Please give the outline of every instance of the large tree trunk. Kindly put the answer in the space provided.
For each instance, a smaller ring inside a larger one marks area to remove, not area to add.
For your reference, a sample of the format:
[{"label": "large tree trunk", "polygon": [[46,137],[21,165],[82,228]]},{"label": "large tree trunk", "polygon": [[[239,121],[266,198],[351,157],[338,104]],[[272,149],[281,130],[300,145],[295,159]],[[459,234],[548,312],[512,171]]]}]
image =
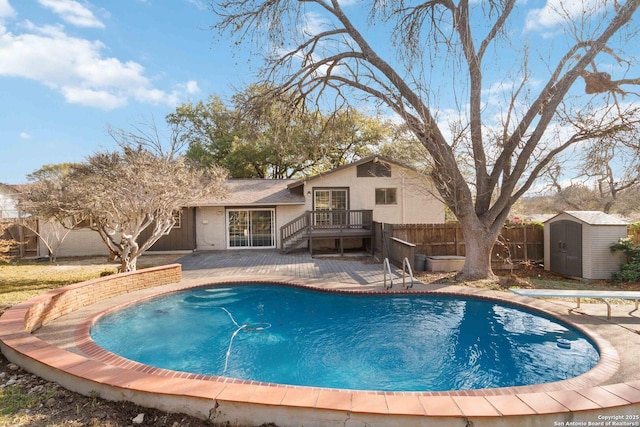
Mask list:
[{"label": "large tree trunk", "polygon": [[137,267],[137,257],[125,256],[124,255],[121,259],[121,265],[120,270],[121,272],[125,272],[136,271]]},{"label": "large tree trunk", "polygon": [[140,254],[138,245],[135,239],[126,236],[122,236],[121,249],[120,253],[121,263],[120,271],[125,272],[136,271],[137,267],[137,259]]},{"label": "large tree trunk", "polygon": [[500,233],[501,228],[491,227],[485,225],[477,217],[467,220],[460,221],[465,243],[465,263],[463,269],[457,274],[456,279],[463,281],[469,281],[485,279],[495,279],[496,277],[492,271],[491,262],[491,254],[496,241]]}]

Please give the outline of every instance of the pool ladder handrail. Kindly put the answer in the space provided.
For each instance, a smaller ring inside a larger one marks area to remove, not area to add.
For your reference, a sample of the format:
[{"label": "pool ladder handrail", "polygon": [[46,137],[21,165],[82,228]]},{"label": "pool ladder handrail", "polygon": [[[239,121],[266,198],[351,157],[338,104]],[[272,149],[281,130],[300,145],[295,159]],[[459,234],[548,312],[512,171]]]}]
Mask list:
[{"label": "pool ladder handrail", "polygon": [[[408,257],[403,258],[403,287],[408,288],[412,288],[414,283],[414,278],[411,265],[410,264]],[[409,276],[410,274],[411,281],[410,285],[406,286],[405,284],[406,272],[406,268],[408,268]]]},{"label": "pool ladder handrail", "polygon": [[[390,263],[388,258],[385,258],[383,263],[384,281],[384,285],[385,289],[389,289],[393,287],[393,278],[391,270]],[[387,286],[387,271],[389,275],[390,286]]]},{"label": "pool ladder handrail", "polygon": [[[412,288],[414,284],[414,277],[411,265],[409,260],[406,256],[403,260],[403,267],[402,265],[403,273],[402,277],[403,281],[403,287],[408,288]],[[385,289],[393,288],[393,277],[390,265],[389,259],[385,258],[383,263],[384,279],[384,285]],[[411,280],[410,285],[406,285],[406,275],[408,269],[409,276]],[[390,285],[387,287],[387,273],[389,276],[389,281]]]}]

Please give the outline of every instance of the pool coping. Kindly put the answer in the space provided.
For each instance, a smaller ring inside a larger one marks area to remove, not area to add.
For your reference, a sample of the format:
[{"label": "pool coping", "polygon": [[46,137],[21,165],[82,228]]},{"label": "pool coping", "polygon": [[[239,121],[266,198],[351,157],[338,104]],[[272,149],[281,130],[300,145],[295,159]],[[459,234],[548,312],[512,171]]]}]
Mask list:
[{"label": "pool coping", "polygon": [[[572,323],[558,313],[554,306],[545,301],[472,288],[460,287],[385,290],[379,286],[355,287],[342,283],[330,283],[301,278],[274,276],[248,276],[242,279],[234,276],[184,281],[129,293],[120,297],[120,301],[104,300],[100,308],[66,333],[63,344],[53,344],[25,330],[25,316],[38,297],[9,309],[0,319],[0,336],[2,351],[8,359],[45,378],[56,381],[66,387],[86,394],[97,391],[101,396],[115,400],[130,400],[141,404],[213,419],[217,421],[245,419],[256,424],[273,421],[284,426],[288,416],[294,414],[302,419],[313,419],[319,412],[332,419],[339,420],[347,415],[398,424],[400,418],[405,425],[417,425],[426,418],[434,422],[466,419],[502,421],[512,425],[514,420],[536,416],[540,425],[548,425],[551,419],[571,417],[578,413],[595,420],[603,416],[616,416],[623,413],[640,414],[640,380],[614,384],[605,384],[618,370],[620,363],[617,350],[603,337],[586,327]],[[107,310],[112,310],[131,303],[180,290],[211,285],[227,285],[240,282],[273,283],[336,292],[359,293],[412,293],[468,296],[498,300],[536,310],[572,325],[591,338],[600,351],[600,362],[586,374],[563,381],[529,386],[474,390],[438,392],[392,392],[347,390],[285,385],[185,373],[155,368],[125,359],[98,347],[89,337],[90,325]],[[256,408],[269,408],[268,419],[257,419]]]}]

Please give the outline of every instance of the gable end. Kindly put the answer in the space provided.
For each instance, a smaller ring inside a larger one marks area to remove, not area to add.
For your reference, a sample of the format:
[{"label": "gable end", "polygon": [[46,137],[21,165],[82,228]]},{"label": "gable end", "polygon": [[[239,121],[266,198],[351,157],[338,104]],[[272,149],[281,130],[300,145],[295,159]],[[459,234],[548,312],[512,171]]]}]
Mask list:
[{"label": "gable end", "polygon": [[391,165],[380,161],[375,161],[373,160],[368,162],[357,165],[357,177],[391,177]]}]

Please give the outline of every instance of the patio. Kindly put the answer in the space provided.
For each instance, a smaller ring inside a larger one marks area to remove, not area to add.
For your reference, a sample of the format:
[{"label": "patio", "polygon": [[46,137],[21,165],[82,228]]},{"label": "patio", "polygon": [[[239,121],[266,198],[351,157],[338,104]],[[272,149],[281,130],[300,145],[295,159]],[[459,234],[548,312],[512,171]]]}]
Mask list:
[{"label": "patio", "polygon": [[[346,257],[311,257],[308,252],[303,251],[283,254],[276,250],[238,250],[234,251],[213,251],[195,252],[181,258],[177,261],[182,265],[183,275],[183,280],[198,280],[223,276],[247,276],[251,275],[284,276],[302,278],[315,282],[334,282],[370,288],[383,286],[384,276],[382,265],[370,262],[366,256]],[[396,272],[401,284],[401,271]]]}]

